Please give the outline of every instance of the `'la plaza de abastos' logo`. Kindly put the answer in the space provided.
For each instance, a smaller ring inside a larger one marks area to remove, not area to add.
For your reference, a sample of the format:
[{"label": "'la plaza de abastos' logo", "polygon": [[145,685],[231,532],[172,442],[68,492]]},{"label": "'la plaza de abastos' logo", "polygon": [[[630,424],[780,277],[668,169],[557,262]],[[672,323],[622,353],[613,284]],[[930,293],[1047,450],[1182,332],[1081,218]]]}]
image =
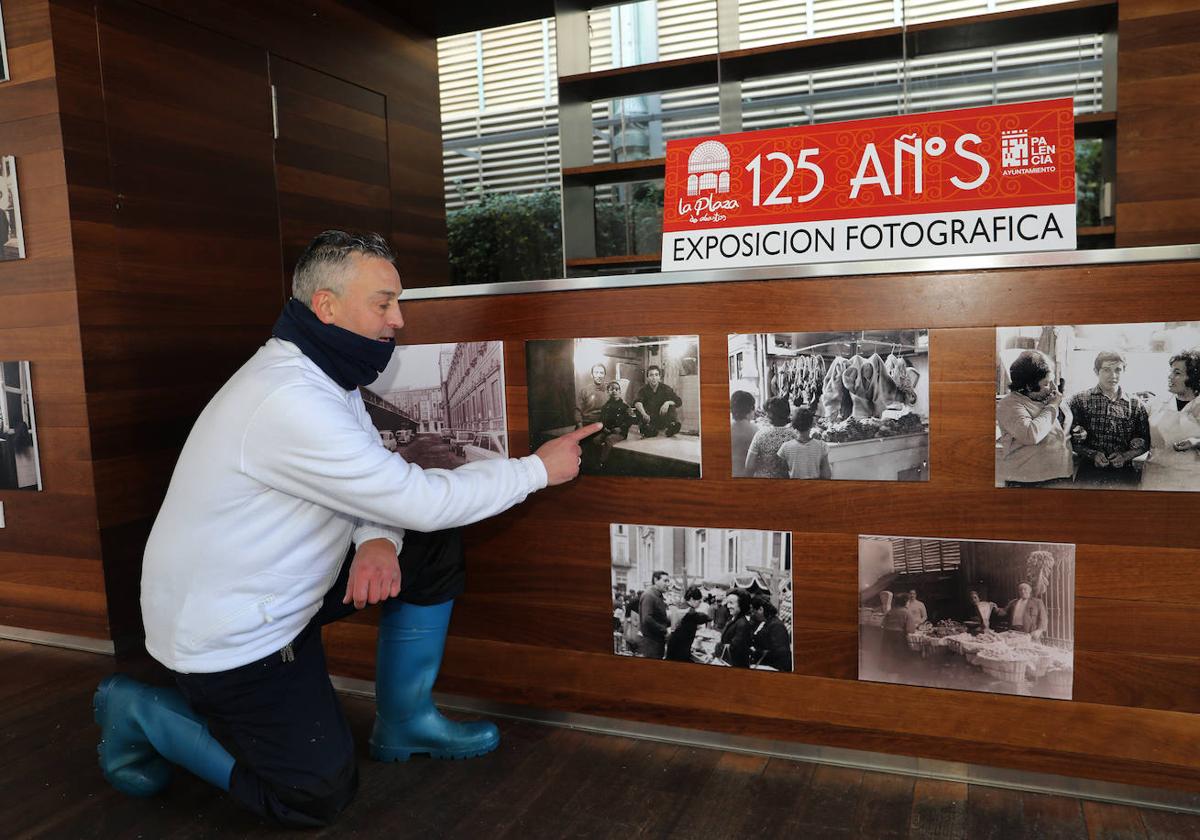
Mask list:
[{"label": "'la plaza de abastos' logo", "polygon": [[728,148],[721,142],[714,140],[706,140],[695,147],[688,156],[687,194],[690,200],[679,199],[679,212],[691,223],[726,221],[727,216],[720,211],[740,209],[740,204],[736,198],[721,199],[717,196],[730,192],[730,177],[731,157]]}]

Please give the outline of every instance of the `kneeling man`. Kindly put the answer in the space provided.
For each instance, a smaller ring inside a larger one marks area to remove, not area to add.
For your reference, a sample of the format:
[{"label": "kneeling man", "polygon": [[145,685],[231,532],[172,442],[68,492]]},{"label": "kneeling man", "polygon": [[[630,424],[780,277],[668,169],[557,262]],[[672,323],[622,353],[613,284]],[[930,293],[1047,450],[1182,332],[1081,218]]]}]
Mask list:
[{"label": "kneeling man", "polygon": [[149,796],[165,788],[174,765],[184,766],[256,813],[298,827],[328,824],[350,801],[358,785],[352,738],[326,669],[320,627],[369,604],[381,603],[376,668],[377,715],[369,749],[376,760],[404,760],[414,753],[460,759],[489,752],[498,745],[498,730],[488,722],[455,723],[438,714],[430,695],[441,661],[453,601],[464,589],[464,556],[458,527],[501,513],[543,487],[574,479],[579,467],[579,439],[600,429],[597,423],[549,442],[530,457],[474,461],[455,470],[421,469],[386,449],[367,414],[359,388],[374,381],[392,356],[395,330],[403,326],[398,300],[403,287],[383,237],[327,231],[310,243],[293,272],[293,293],[266,344],[225,384],[199,416],[182,452],[144,553],[141,600],[148,652],[174,673],[177,689],[156,688],[117,674],[101,682],[93,704],[101,728],[100,765],[108,781],[127,794]]}]

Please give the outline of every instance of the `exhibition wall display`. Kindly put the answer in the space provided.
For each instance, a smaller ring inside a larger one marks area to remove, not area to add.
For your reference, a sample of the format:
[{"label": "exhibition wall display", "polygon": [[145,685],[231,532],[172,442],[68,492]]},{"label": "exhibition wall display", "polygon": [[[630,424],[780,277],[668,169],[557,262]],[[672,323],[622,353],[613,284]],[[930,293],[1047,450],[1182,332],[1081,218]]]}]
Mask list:
[{"label": "exhibition wall display", "polygon": [[498,340],[397,346],[387,367],[370,387],[362,389],[367,408],[388,450],[401,452],[406,460],[426,468],[453,468],[472,461],[508,457],[509,451],[503,368],[503,343]]},{"label": "exhibition wall display", "polygon": [[1074,668],[1075,552],[1074,545],[875,536],[859,536],[859,679],[892,683],[1071,700]]},{"label": "exhibition wall display", "polygon": [[642,335],[533,341],[526,342],[530,442],[532,449],[570,430],[596,421],[604,424],[603,430],[583,441],[583,474],[628,475],[700,478],[701,468],[699,343],[696,335],[658,336]]},{"label": "exhibition wall display", "polygon": [[0,361],[0,490],[41,490],[42,486],[36,426],[31,386],[30,365],[28,361]]},{"label": "exhibition wall display", "polygon": [[25,245],[21,217],[16,161],[14,156],[1,156],[0,161],[0,261],[25,258]]},{"label": "exhibition wall display", "polygon": [[1005,327],[996,330],[996,430],[995,453],[997,486],[1078,489],[1200,491],[1200,321]]},{"label": "exhibition wall display", "polygon": [[927,329],[735,334],[728,336],[732,474],[736,477],[905,481],[928,480],[929,365]]},{"label": "exhibition wall display", "polygon": [[792,615],[793,605],[791,534],[779,531],[620,524],[610,524],[614,653],[627,656],[760,670],[793,671]]}]

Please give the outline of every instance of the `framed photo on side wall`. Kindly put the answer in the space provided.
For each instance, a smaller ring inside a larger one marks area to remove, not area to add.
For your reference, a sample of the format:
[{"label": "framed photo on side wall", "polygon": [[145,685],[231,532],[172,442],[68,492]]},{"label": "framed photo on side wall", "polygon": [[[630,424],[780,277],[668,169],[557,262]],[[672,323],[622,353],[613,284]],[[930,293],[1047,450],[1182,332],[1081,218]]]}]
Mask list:
[{"label": "framed photo on side wall", "polygon": [[0,261],[23,259],[26,257],[22,226],[15,156],[1,156],[0,161]]},{"label": "framed photo on side wall", "polygon": [[0,361],[0,490],[42,490],[37,427],[34,412],[29,361],[23,360]]},{"label": "framed photo on side wall", "polygon": [[0,84],[9,80],[9,71],[6,42],[5,38],[2,6],[0,6]]}]

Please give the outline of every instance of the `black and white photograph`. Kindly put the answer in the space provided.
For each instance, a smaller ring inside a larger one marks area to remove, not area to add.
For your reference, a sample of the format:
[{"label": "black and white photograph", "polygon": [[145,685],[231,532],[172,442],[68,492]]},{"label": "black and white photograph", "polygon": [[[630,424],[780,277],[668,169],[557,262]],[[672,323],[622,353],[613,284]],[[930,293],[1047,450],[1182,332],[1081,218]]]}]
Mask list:
[{"label": "black and white photograph", "polygon": [[0,6],[0,83],[6,82],[10,78],[5,35],[5,31],[2,6]]},{"label": "black and white photograph", "polygon": [[1073,544],[964,540],[864,535],[859,537],[859,680],[1070,700],[1073,684],[1075,548]]},{"label": "black and white photograph", "polygon": [[501,341],[398,346],[389,364],[371,387],[362,389],[368,411],[386,447],[423,468],[454,468],[475,460],[509,457],[503,370],[503,345]]},{"label": "black and white photograph", "polygon": [[1177,322],[1001,327],[996,329],[996,383],[995,484],[999,487],[1200,492],[1200,321]]},{"label": "black and white photograph", "polygon": [[793,600],[790,532],[741,529],[614,524],[610,525],[612,576],[614,654],[643,658],[697,663],[717,666],[791,672],[793,668]]},{"label": "black and white photograph", "polygon": [[921,329],[836,331],[832,332],[736,334],[728,335],[732,477],[887,481],[927,481],[929,476],[929,373],[928,330]]},{"label": "black and white photograph", "polygon": [[33,403],[29,361],[0,361],[0,393],[4,394],[0,406],[0,490],[42,490],[37,433]]},{"label": "black and white photograph", "polygon": [[25,246],[22,227],[17,175],[16,161],[14,156],[0,156],[0,261],[21,259],[25,258]]},{"label": "black and white photograph", "polygon": [[694,336],[630,336],[527,341],[526,351],[530,440],[532,449],[567,432],[599,421],[603,429],[582,441],[581,473],[595,475],[701,478],[700,402],[698,337]]}]

